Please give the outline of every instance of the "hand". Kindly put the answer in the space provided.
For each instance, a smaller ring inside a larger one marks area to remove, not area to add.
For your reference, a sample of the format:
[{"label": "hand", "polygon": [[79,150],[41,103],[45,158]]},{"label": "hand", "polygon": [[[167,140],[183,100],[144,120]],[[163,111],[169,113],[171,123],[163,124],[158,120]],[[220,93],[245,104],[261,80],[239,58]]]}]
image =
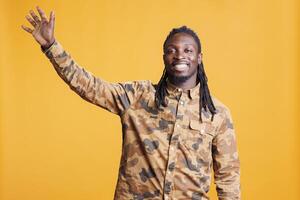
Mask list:
[{"label": "hand", "polygon": [[48,48],[55,42],[54,33],[54,28],[55,16],[53,11],[50,12],[50,17],[49,21],[48,21],[44,11],[40,8],[37,5],[37,10],[40,16],[39,18],[31,9],[30,12],[31,17],[28,15],[26,15],[26,18],[34,28],[35,29],[32,29],[23,25],[22,26],[23,29],[32,35],[37,42],[41,45],[43,49],[47,49]]}]

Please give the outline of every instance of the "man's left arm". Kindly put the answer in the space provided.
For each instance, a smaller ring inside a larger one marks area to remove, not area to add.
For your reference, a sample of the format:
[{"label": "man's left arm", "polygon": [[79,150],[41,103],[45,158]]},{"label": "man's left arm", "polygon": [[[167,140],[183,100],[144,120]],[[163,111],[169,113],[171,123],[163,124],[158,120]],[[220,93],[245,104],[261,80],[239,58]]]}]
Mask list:
[{"label": "man's left arm", "polygon": [[217,134],[213,140],[212,148],[214,175],[217,192],[219,200],[241,200],[240,183],[240,163],[237,149],[236,138],[231,115],[229,110],[226,107],[223,114],[222,112],[223,118],[222,123],[221,123]]}]

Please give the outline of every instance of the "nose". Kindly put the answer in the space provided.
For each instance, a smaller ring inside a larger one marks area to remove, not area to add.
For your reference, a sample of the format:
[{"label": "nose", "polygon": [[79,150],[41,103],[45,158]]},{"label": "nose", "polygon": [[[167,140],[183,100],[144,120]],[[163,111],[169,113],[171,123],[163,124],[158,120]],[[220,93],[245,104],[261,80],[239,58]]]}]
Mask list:
[{"label": "nose", "polygon": [[175,58],[178,59],[183,59],[184,57],[184,52],[180,51],[177,51],[175,55]]}]

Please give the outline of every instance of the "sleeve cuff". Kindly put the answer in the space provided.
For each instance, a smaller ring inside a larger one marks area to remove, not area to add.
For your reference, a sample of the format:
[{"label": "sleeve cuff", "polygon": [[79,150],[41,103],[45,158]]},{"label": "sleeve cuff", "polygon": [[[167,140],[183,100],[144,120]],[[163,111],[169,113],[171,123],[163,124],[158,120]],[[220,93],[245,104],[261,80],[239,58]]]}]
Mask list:
[{"label": "sleeve cuff", "polygon": [[58,56],[62,53],[64,52],[63,48],[59,42],[57,41],[55,41],[49,48],[45,49],[42,49],[41,47],[42,52],[50,59],[54,58]]}]

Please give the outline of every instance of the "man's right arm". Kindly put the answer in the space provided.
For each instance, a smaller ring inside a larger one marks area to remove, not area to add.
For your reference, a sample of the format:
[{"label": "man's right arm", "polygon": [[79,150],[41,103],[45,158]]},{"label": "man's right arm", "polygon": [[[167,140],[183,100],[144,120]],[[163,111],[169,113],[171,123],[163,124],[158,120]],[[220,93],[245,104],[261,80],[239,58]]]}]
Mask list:
[{"label": "man's right arm", "polygon": [[56,71],[61,78],[68,84],[71,89],[84,99],[109,111],[116,114],[122,114],[133,102],[137,97],[144,86],[141,82],[116,83],[116,84],[107,82],[101,79],[96,77],[91,73],[87,71],[76,63],[69,53],[67,53],[59,42],[55,41],[48,49],[42,49],[53,65]]}]

